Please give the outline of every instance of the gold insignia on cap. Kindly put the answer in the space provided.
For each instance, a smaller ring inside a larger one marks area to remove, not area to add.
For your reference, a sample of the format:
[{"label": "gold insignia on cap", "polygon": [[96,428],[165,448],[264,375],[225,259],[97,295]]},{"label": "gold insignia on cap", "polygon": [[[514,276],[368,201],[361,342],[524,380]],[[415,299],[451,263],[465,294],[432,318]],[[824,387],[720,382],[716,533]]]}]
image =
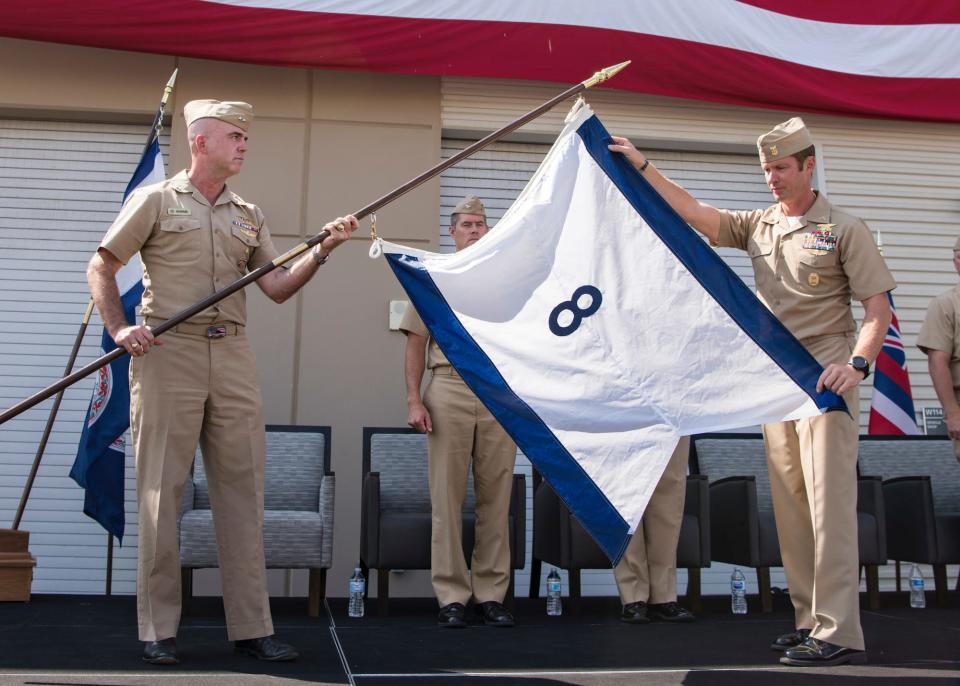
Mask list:
[{"label": "gold insignia on cap", "polygon": [[239,101],[221,101],[209,99],[189,101],[184,107],[183,111],[185,120],[188,126],[198,119],[207,118],[215,118],[235,126],[246,132],[254,118],[252,105],[248,103]]},{"label": "gold insignia on cap", "polygon": [[820,276],[816,273],[812,273],[808,275],[807,281],[810,287],[814,287],[818,286],[820,282]]},{"label": "gold insignia on cap", "polygon": [[476,196],[467,196],[454,207],[453,214],[468,214],[484,216],[485,218],[485,208],[481,200]]},{"label": "gold insignia on cap", "polygon": [[769,162],[795,154],[814,145],[811,134],[800,117],[795,117],[778,125],[768,132],[760,136],[757,140],[759,155],[762,163]]}]

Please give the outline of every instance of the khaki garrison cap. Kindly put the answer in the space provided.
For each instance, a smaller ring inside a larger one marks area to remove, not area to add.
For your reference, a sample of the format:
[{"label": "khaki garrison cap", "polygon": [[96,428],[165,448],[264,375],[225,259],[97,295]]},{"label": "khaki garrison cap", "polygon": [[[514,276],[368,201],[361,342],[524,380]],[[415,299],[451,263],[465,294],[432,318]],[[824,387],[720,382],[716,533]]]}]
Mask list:
[{"label": "khaki garrison cap", "polygon": [[184,107],[184,116],[187,126],[199,119],[206,118],[213,118],[221,120],[237,127],[244,131],[248,130],[254,118],[252,105],[245,102],[235,101],[223,102],[211,99],[189,101]]},{"label": "khaki garrison cap", "polygon": [[953,247],[954,252],[955,251],[960,251],[960,238],[958,238]]},{"label": "khaki garrison cap", "polygon": [[468,214],[484,216],[485,218],[485,209],[483,204],[479,198],[475,196],[467,196],[456,205],[453,211],[454,214]]},{"label": "khaki garrison cap", "polygon": [[809,147],[814,145],[813,139],[801,118],[795,117],[778,125],[768,132],[760,136],[757,141],[760,159],[762,163],[772,162],[795,154]]}]

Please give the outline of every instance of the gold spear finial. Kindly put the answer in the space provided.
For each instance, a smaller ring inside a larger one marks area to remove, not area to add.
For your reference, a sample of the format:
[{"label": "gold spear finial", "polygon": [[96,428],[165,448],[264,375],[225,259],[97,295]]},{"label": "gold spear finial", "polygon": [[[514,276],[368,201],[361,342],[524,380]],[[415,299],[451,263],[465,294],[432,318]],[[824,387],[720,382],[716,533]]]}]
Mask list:
[{"label": "gold spear finial", "polygon": [[602,69],[586,80],[582,82],[585,88],[590,88],[611,78],[631,63],[631,61],[629,60],[618,64]]},{"label": "gold spear finial", "polygon": [[171,94],[178,74],[178,68],[175,68],[164,90],[164,93],[162,99],[162,104],[166,104],[170,94]]}]

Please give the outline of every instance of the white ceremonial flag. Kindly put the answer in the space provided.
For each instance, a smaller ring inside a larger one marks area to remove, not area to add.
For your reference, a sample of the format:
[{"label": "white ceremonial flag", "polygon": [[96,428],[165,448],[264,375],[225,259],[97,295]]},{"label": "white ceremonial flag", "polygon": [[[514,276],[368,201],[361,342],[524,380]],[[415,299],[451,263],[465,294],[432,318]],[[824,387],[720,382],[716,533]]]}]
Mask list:
[{"label": "white ceremonial flag", "polygon": [[557,492],[614,563],[619,560],[680,437],[816,415],[823,410],[846,409],[842,400],[828,391],[818,394],[814,388],[822,368],[703,240],[681,219],[623,157],[607,150],[610,137],[589,106],[576,111],[528,185],[493,230],[476,244],[455,254],[434,254],[382,242],[388,261],[436,341],[459,373]]}]

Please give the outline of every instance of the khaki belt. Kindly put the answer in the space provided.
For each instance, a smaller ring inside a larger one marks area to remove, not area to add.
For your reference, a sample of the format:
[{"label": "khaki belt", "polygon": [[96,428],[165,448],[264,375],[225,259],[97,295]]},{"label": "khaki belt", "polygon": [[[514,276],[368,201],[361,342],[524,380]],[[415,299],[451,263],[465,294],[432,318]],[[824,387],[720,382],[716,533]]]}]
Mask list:
[{"label": "khaki belt", "polygon": [[451,366],[446,365],[437,367],[431,369],[431,371],[434,375],[459,377],[460,376],[456,370]]},{"label": "khaki belt", "polygon": [[[203,336],[209,338],[221,338],[230,335],[238,335],[244,332],[244,326],[226,322],[208,324],[182,323],[170,329],[170,331],[183,334]],[[161,322],[157,321],[153,324],[158,324]]]}]

